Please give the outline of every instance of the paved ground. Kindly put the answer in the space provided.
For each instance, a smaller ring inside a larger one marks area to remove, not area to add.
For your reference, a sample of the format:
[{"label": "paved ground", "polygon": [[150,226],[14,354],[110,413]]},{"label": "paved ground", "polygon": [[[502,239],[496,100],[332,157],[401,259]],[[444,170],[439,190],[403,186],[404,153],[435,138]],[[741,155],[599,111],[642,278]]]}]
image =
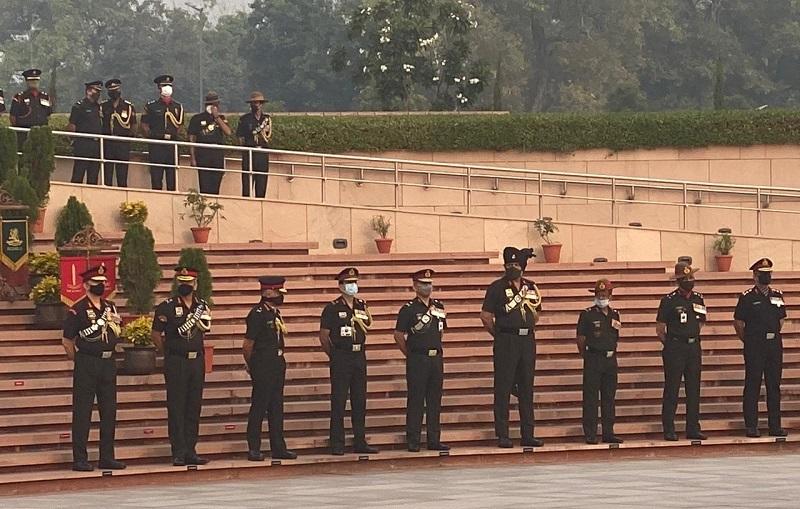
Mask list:
[{"label": "paved ground", "polygon": [[329,475],[276,480],[138,488],[115,491],[84,492],[32,497],[0,498],[0,507],[18,509],[82,509],[108,507],[116,509],[182,508],[205,509],[354,507],[360,509],[386,507],[452,509],[488,508],[661,508],[800,508],[800,455],[773,455],[771,456],[627,461],[510,467],[462,468],[429,468],[424,470],[362,475]]}]

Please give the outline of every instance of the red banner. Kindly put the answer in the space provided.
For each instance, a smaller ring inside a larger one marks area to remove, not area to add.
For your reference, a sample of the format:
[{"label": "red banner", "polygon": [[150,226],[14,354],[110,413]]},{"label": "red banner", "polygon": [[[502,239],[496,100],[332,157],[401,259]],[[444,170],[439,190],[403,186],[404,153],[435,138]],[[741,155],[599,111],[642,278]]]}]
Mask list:
[{"label": "red banner", "polygon": [[116,255],[96,255],[88,259],[84,256],[61,256],[60,261],[61,299],[66,305],[71,306],[76,302],[85,296],[85,290],[83,286],[83,281],[80,275],[90,267],[104,264],[106,268],[106,290],[103,296],[105,298],[112,298],[116,291]]}]

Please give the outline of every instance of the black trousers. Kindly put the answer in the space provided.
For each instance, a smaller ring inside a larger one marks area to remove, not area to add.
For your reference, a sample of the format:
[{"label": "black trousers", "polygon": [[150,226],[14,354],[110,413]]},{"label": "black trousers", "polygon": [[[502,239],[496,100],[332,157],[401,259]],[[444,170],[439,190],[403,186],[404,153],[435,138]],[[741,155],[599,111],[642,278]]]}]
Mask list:
[{"label": "black trousers", "polygon": [[529,336],[521,336],[497,332],[495,336],[493,348],[494,380],[494,411],[495,431],[498,438],[509,438],[509,403],[512,387],[517,383],[519,390],[519,407],[521,435],[523,439],[533,438],[534,428],[533,383],[535,364],[535,340]]},{"label": "black trousers", "polygon": [[[269,154],[253,152],[252,157],[253,163],[252,178],[255,189],[254,197],[265,198],[266,194],[269,166]],[[249,197],[252,186],[251,181],[250,157],[248,152],[242,152],[243,161],[242,166],[243,171],[242,176],[242,196]]]},{"label": "black trousers", "polygon": [[128,170],[129,166],[127,162],[130,160],[130,142],[106,141],[103,146],[104,152],[104,160],[127,161],[123,163],[119,163],[105,162],[104,171],[104,182],[106,186],[113,186],[114,174],[116,174],[117,187],[127,188],[128,182]]},{"label": "black trousers", "polygon": [[154,190],[163,190],[164,180],[166,180],[167,190],[172,191],[176,190],[176,170],[175,149],[173,145],[150,144],[149,149],[149,157],[151,181],[151,188]]},{"label": "black trousers", "polygon": [[115,460],[114,441],[116,421],[116,399],[117,395],[116,380],[116,368],[114,359],[101,359],[76,352],[73,376],[72,425],[73,462],[88,462],[87,444],[91,421],[92,409],[96,397],[100,419],[100,461],[106,461]]},{"label": "black trousers", "polygon": [[209,168],[219,168],[219,171],[198,169],[199,192],[202,194],[208,194],[219,195],[221,183],[224,175],[224,169],[225,165],[224,158],[224,152],[219,150],[198,149],[195,149],[196,162],[198,167]]},{"label": "black trousers", "polygon": [[601,403],[602,427],[603,437],[610,437],[614,436],[615,408],[615,399],[618,377],[618,371],[616,355],[610,358],[601,353],[586,351],[584,355],[583,386],[583,430],[585,438],[596,438],[598,419],[598,403]]},{"label": "black trousers", "polygon": [[365,352],[351,352],[332,348],[330,364],[331,394],[330,443],[331,447],[344,447],[345,440],[344,421],[347,399],[349,394],[351,406],[351,418],[355,445],[366,444],[365,426],[367,381],[366,361]]},{"label": "black trousers", "polygon": [[86,183],[92,185],[97,185],[99,176],[100,164],[99,160],[100,152],[100,148],[99,141],[80,138],[73,141],[73,156],[81,158],[91,158],[95,160],[79,160],[77,159],[73,161],[73,170],[71,180],[72,183],[83,183],[84,177],[86,178]]},{"label": "black trousers", "polygon": [[677,408],[679,391],[682,378],[685,384],[686,404],[686,434],[700,433],[699,411],[702,352],[699,340],[691,344],[667,338],[662,353],[664,367],[665,381],[662,408],[662,423],[664,433],[675,433],[674,421]]},{"label": "black trousers", "polygon": [[250,373],[252,384],[251,406],[249,412],[247,432],[248,451],[261,451],[261,431],[265,414],[268,416],[270,443],[270,450],[273,454],[287,449],[283,433],[284,413],[283,403],[286,366],[284,358],[277,355],[275,350],[253,352],[250,363]]},{"label": "black trousers", "polygon": [[426,417],[427,429],[427,444],[431,446],[440,444],[440,418],[443,381],[443,360],[441,354],[431,358],[426,354],[409,352],[406,363],[407,395],[407,413],[406,434],[408,446],[419,446],[420,442],[423,413]]},{"label": "black trousers", "polygon": [[744,345],[745,379],[743,409],[746,428],[758,428],[758,403],[763,378],[765,383],[768,414],[768,422],[769,430],[776,431],[781,428],[780,387],[782,376],[783,349],[782,340],[778,339],[774,340],[747,338]]},{"label": "black trousers", "polygon": [[198,353],[198,358],[190,359],[176,355],[166,355],[164,361],[168,416],[168,429],[173,458],[183,458],[196,454],[196,445],[198,440],[203,388],[205,375],[204,361],[202,353]]}]

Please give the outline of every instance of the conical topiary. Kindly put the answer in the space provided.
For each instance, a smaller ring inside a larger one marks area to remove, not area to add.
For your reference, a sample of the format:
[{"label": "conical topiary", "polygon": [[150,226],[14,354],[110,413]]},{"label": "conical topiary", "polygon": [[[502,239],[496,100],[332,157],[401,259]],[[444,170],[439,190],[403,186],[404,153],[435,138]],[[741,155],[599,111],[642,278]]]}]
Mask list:
[{"label": "conical topiary", "polygon": [[17,148],[17,140],[16,135],[9,127],[2,127],[0,130],[0,183],[5,182],[10,175],[17,174],[18,161]]},{"label": "conical topiary", "polygon": [[[212,295],[212,278],[209,269],[207,259],[203,250],[198,248],[185,248],[181,250],[178,265],[195,268],[198,272],[198,279],[196,292],[196,296],[206,301],[210,304],[213,304]],[[173,279],[172,294],[177,296],[177,283]]]},{"label": "conical topiary", "polygon": [[55,169],[54,141],[51,129],[46,126],[38,126],[32,128],[23,146],[23,152],[20,166],[39,198],[39,206],[46,205],[49,197],[50,181],[52,174]]},{"label": "conical topiary", "polygon": [[121,283],[127,299],[127,305],[133,313],[141,315],[147,314],[153,309],[154,301],[154,291],[162,276],[162,272],[154,248],[155,243],[152,231],[141,223],[136,223],[130,225],[123,239],[120,253],[119,274]]},{"label": "conical topiary", "polygon": [[13,217],[27,216],[31,223],[37,219],[39,211],[39,200],[35,190],[31,186],[28,180],[25,176],[11,173],[3,183],[2,187],[15,199],[29,208],[22,213],[18,212],[5,212],[6,216]]},{"label": "conical topiary", "polygon": [[79,201],[75,196],[70,196],[65,206],[60,212],[57,221],[55,236],[55,243],[57,248],[62,246],[70,241],[74,235],[86,227],[94,225],[90,212],[84,203]]}]

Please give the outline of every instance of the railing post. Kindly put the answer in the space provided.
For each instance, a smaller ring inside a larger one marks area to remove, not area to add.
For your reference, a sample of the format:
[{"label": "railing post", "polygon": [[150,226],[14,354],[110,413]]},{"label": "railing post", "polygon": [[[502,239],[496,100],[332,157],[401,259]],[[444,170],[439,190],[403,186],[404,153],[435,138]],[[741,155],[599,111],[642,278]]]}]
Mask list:
[{"label": "railing post", "polygon": [[762,225],[761,226],[762,220],[762,199],[760,187],[756,187],[757,199],[757,207],[756,211],[757,215],[756,235],[759,236],[761,235]]},{"label": "railing post", "polygon": [[467,167],[466,191],[466,211],[467,215],[471,214],[471,191],[472,193],[471,184],[471,168]]},{"label": "railing post", "polygon": [[327,197],[326,189],[327,185],[326,184],[326,159],[324,155],[321,158],[321,181],[322,185],[321,192],[321,201],[324,205],[326,202],[326,195]]},{"label": "railing post", "polygon": [[544,217],[543,189],[543,180],[542,173],[538,171],[538,211],[539,209],[538,217],[540,218]]},{"label": "railing post", "polygon": [[[100,170],[99,181],[102,186],[106,185],[105,178],[105,153],[104,138],[100,136],[99,140],[100,142],[99,146],[100,150],[99,154],[100,160]],[[113,174],[112,177],[113,180]]]},{"label": "railing post", "polygon": [[399,208],[401,204],[400,187],[400,178],[399,165],[398,161],[394,161],[393,166],[394,164],[394,174],[395,198],[394,196],[395,204],[395,209]]},{"label": "railing post", "polygon": [[[248,185],[247,195],[250,196],[251,194],[255,195],[255,170],[253,164],[253,148],[249,147],[247,153],[249,162],[247,179]],[[265,199],[267,198],[265,190]],[[244,170],[244,168],[241,169]]]},{"label": "railing post", "polygon": [[[179,175],[180,159],[179,148],[177,143],[173,143],[174,148],[175,166],[175,190],[176,192],[180,190],[179,183]],[[166,180],[166,175],[164,177]],[[198,177],[199,180],[199,174]]]},{"label": "railing post", "polygon": [[688,219],[688,211],[689,207],[688,202],[688,192],[687,185],[685,182],[682,184],[683,194],[683,204],[682,211],[683,209],[682,220],[682,229],[685,230],[687,229]]},{"label": "railing post", "polygon": [[617,221],[616,216],[617,216],[616,203],[616,179],[612,177],[611,182],[611,219],[612,225],[616,225]]}]

